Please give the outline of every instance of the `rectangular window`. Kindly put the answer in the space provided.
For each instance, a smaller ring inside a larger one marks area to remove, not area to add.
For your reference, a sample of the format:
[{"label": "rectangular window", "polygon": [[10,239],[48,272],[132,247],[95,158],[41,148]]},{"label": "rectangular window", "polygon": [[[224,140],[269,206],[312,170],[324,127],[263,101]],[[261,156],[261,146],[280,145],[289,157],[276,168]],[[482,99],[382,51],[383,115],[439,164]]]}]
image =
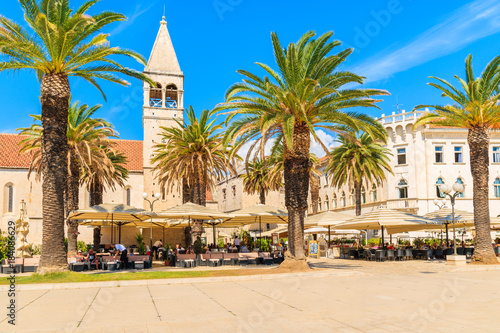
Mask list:
[{"label": "rectangular window", "polygon": [[131,204],[131,193],[130,188],[126,190],[126,203],[129,207]]},{"label": "rectangular window", "polygon": [[234,198],[236,195],[236,186],[232,186],[232,192]]},{"label": "rectangular window", "polygon": [[493,147],[493,163],[500,163],[500,147],[496,146],[498,147]]},{"label": "rectangular window", "polygon": [[401,148],[397,149],[397,157],[398,165],[402,165],[406,164],[406,149],[404,148]]},{"label": "rectangular window", "polygon": [[461,163],[463,162],[462,153],[462,147],[460,146],[456,146],[454,147],[455,157],[455,163]]},{"label": "rectangular window", "polygon": [[226,189],[222,189],[223,199],[224,201],[226,198]]},{"label": "rectangular window", "polygon": [[435,149],[435,163],[443,163],[443,147],[441,146],[436,146]]}]

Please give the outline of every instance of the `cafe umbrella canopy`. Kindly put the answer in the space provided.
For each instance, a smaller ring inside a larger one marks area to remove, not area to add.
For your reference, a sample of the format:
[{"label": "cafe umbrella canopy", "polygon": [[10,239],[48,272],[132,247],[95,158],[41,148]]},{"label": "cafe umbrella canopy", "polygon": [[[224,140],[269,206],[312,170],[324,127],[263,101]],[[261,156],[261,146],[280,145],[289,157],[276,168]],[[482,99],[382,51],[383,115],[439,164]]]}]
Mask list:
[{"label": "cafe umbrella canopy", "polygon": [[337,212],[328,211],[309,216],[305,218],[305,226],[309,226],[328,227],[328,243],[331,239],[331,227],[338,224],[345,222],[353,218],[353,216],[346,214]]},{"label": "cafe umbrella canopy", "polygon": [[440,224],[439,222],[411,214],[395,210],[384,208],[380,208],[375,210],[354,218],[348,221],[333,226],[333,229],[338,229],[343,230],[347,229],[364,230],[381,230],[382,234],[382,242],[384,242],[384,231],[391,235],[397,233],[429,229]]},{"label": "cafe umbrella canopy", "polygon": [[215,243],[215,226],[220,223],[216,221],[228,218],[233,217],[233,215],[216,211],[201,205],[195,204],[190,202],[171,208],[158,213],[157,217],[160,218],[175,219],[184,220],[177,223],[169,223],[169,227],[176,227],[185,226],[185,218],[189,221],[187,226],[191,226],[191,220],[203,220],[205,224],[209,224],[212,225],[214,232],[214,245]]},{"label": "cafe umbrella canopy", "polygon": [[79,220],[79,225],[110,226],[113,228],[115,225],[119,227],[119,242],[121,242],[121,226],[126,225],[131,225],[138,226],[144,224],[146,220],[151,218],[151,216],[156,216],[156,213],[142,209],[122,204],[114,204],[106,203],[74,211],[70,213],[68,219],[73,220]]},{"label": "cafe umbrella canopy", "polygon": [[288,211],[276,207],[265,205],[259,204],[257,205],[232,212],[233,217],[225,218],[223,224],[224,226],[229,227],[231,226],[238,227],[258,223],[262,238],[262,223],[277,224],[288,224]]}]

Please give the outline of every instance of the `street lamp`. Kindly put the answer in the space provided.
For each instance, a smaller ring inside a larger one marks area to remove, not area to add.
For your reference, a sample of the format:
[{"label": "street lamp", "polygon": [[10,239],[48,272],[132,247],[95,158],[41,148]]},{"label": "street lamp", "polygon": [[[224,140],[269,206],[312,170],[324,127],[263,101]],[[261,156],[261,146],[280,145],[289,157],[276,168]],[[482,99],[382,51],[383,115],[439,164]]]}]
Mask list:
[{"label": "street lamp", "polygon": [[[457,254],[457,247],[455,243],[456,239],[455,217],[455,213],[454,208],[455,204],[455,200],[457,196],[464,192],[464,188],[463,184],[457,183],[456,183],[452,185],[454,186],[450,186],[446,184],[444,184],[440,185],[440,189],[443,193],[449,197],[451,201],[452,211],[453,234],[454,250],[454,256],[458,255]],[[453,189],[454,193],[452,195],[451,193]]]},{"label": "street lamp", "polygon": [[[147,201],[150,205],[150,211],[153,212],[153,207],[154,203],[160,199],[161,195],[160,193],[155,193],[154,196],[155,200],[151,201],[152,200],[148,199],[148,193],[146,192],[145,191],[142,195],[145,201]],[[152,251],[153,244],[152,241],[152,228],[153,218],[151,215],[150,234],[150,254],[151,258],[153,256]]]},{"label": "street lamp", "polygon": [[[441,209],[445,207],[447,202],[446,201],[444,198],[442,200],[438,200],[437,198],[433,200],[434,204],[440,209]],[[448,222],[447,224],[445,220],[446,236],[446,245],[449,246],[448,229]],[[441,233],[441,243],[442,241],[442,231]]]}]

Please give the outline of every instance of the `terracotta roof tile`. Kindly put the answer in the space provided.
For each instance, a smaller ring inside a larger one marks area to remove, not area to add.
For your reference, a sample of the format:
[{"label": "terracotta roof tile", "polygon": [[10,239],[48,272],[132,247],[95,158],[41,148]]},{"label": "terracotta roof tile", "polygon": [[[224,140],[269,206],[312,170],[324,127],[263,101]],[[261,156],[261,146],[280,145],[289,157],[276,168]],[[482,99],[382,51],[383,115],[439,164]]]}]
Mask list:
[{"label": "terracotta roof tile", "polygon": [[20,154],[18,149],[20,148],[19,144],[24,137],[16,134],[7,134],[3,133],[5,134],[0,134],[0,168],[29,168],[32,154],[28,153]]},{"label": "terracotta roof tile", "polygon": [[[28,169],[31,161],[31,153],[19,154],[19,144],[24,137],[16,134],[4,134],[0,134],[0,168],[9,168]],[[126,166],[129,171],[138,172],[143,172],[143,142],[135,140],[114,140],[117,144],[117,150],[124,153],[128,159],[128,163]]]}]

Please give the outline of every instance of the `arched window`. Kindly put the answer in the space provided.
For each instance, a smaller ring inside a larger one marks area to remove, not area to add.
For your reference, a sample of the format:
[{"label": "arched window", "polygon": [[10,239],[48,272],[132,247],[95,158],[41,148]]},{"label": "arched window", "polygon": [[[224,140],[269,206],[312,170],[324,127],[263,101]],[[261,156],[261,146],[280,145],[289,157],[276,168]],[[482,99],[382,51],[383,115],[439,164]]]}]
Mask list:
[{"label": "arched window", "polygon": [[494,195],[496,198],[500,198],[500,178],[497,177],[494,182]]},{"label": "arched window", "polygon": [[362,187],[361,194],[361,198],[362,204],[365,204],[366,202],[366,192],[365,187]]},{"label": "arched window", "polygon": [[322,202],[320,196],[318,199],[318,212],[321,212],[322,210]]},{"label": "arched window", "polygon": [[329,211],[329,199],[328,195],[326,195],[324,203],[325,203],[325,207],[326,211]]},{"label": "arched window", "polygon": [[442,192],[440,188],[440,185],[443,185],[444,183],[443,179],[440,176],[436,182],[436,194],[437,198],[444,198],[447,196],[443,193]]},{"label": "arched window", "polygon": [[12,183],[9,183],[5,185],[4,194],[5,201],[4,206],[5,211],[11,213],[13,212],[14,197],[14,188]]},{"label": "arched window", "polygon": [[336,194],[334,194],[332,204],[333,208],[336,209],[337,207],[337,198]]},{"label": "arched window", "polygon": [[131,190],[132,189],[128,188],[126,190],[126,205],[130,206],[131,204]]},{"label": "arched window", "polygon": [[401,179],[398,184],[397,189],[398,187],[399,197],[401,199],[408,198],[408,184],[405,179]]},{"label": "arched window", "polygon": [[341,201],[341,203],[342,207],[346,207],[346,197],[345,192],[342,192]]},{"label": "arched window", "polygon": [[375,184],[373,184],[372,189],[372,201],[375,202],[378,200],[377,195],[377,188]]},{"label": "arched window", "polygon": [[[458,177],[456,181],[456,183],[458,183],[464,185],[462,178]],[[459,193],[458,196],[458,197],[463,198],[464,196],[465,189],[465,185],[464,188],[464,192]]]},{"label": "arched window", "polygon": [[352,206],[355,206],[356,204],[355,193],[354,189],[353,189],[350,194],[350,202]]},{"label": "arched window", "polygon": [[174,84],[170,84],[166,86],[165,106],[167,108],[177,108],[178,104],[178,93],[177,88]]},{"label": "arched window", "polygon": [[158,108],[162,107],[162,86],[160,83],[156,83],[156,87],[150,87],[150,106],[153,107],[158,107]]}]

